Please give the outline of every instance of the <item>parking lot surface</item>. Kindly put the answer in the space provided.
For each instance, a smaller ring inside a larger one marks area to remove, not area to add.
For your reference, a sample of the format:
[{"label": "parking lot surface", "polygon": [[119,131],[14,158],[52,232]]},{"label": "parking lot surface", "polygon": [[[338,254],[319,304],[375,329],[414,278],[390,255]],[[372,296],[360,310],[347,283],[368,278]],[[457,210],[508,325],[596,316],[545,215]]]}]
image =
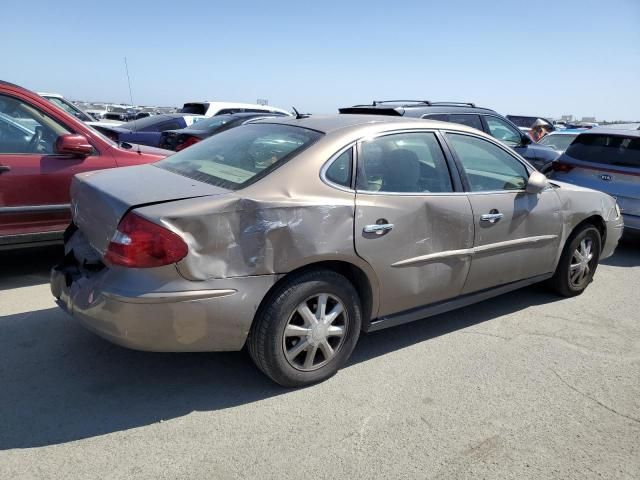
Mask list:
[{"label": "parking lot surface", "polygon": [[253,478],[541,478],[640,478],[640,241],[627,241],[599,267],[593,283],[582,296],[563,300],[538,285],[450,313],[362,337],[348,366],[327,382],[300,390],[282,389],[257,372],[246,353],[168,354],[136,352],[114,346],[86,331],[55,306],[48,287],[48,269],[61,253],[58,248],[0,253],[0,478],[192,479]]}]

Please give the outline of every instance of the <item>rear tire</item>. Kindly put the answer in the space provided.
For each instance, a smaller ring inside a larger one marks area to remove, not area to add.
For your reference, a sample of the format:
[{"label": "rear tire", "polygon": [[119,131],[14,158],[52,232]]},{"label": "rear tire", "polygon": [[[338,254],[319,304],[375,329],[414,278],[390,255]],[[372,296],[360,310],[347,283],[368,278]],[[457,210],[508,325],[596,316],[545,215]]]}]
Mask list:
[{"label": "rear tire", "polygon": [[576,296],[582,293],[593,279],[598,263],[601,250],[601,235],[597,228],[590,224],[584,226],[573,232],[566,243],[556,270],[553,277],[549,280],[550,285],[555,292],[566,297]]},{"label": "rear tire", "polygon": [[320,382],[334,375],[348,360],[358,340],[362,321],[360,299],[354,287],[344,276],[329,270],[314,270],[291,275],[272,291],[255,318],[247,342],[249,353],[257,367],[275,382],[285,387],[299,387]]}]

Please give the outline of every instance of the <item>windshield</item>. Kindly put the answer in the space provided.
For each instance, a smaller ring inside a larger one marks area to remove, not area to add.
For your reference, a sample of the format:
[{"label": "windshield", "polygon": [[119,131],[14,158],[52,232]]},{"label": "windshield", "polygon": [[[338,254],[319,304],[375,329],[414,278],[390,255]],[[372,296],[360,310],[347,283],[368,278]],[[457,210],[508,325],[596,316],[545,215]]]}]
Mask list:
[{"label": "windshield", "polygon": [[251,124],[228,130],[194,145],[155,164],[164,169],[204,182],[232,190],[242,188],[265,176],[319,139],[323,135],[319,132],[299,127],[277,124]]},{"label": "windshield", "polygon": [[86,114],[80,109],[64,99],[57,97],[46,97],[50,102],[67,112],[83,121],[93,121],[93,119]]},{"label": "windshield", "polygon": [[595,134],[584,134],[577,137],[575,141],[570,145],[566,152],[567,155],[575,159],[587,162],[615,165],[619,166],[640,168],[640,137],[628,137],[615,135]]},{"label": "windshield", "polygon": [[565,151],[577,136],[577,134],[573,135],[567,134],[560,134],[556,135],[548,135],[542,138],[538,143],[549,146],[557,150],[561,151]]}]

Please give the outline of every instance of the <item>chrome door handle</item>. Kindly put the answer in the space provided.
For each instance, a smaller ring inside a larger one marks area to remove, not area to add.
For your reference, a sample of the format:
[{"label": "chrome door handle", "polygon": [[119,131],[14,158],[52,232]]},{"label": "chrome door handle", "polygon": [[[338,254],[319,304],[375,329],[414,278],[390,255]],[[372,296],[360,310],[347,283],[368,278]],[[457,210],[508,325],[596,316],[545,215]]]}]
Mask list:
[{"label": "chrome door handle", "polygon": [[383,233],[392,229],[393,229],[394,225],[395,224],[386,223],[388,224],[372,224],[364,226],[363,231],[365,233],[375,233],[379,235],[383,234]]},{"label": "chrome door handle", "polygon": [[0,174],[4,173],[5,172],[9,172],[11,169],[11,167],[6,165],[0,165]]},{"label": "chrome door handle", "polygon": [[495,223],[499,220],[505,216],[501,213],[490,213],[488,214],[482,214],[480,218],[480,220],[484,222]]}]

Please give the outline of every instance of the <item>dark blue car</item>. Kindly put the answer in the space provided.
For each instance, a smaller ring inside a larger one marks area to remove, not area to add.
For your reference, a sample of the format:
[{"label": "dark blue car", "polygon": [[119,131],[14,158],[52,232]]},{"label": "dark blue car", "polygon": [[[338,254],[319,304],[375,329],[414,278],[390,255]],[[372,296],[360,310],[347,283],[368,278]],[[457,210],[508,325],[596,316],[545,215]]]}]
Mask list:
[{"label": "dark blue car", "polygon": [[126,143],[145,145],[155,147],[159,147],[162,132],[169,130],[173,130],[185,128],[206,117],[199,115],[184,114],[179,113],[171,114],[155,115],[121,124],[122,125],[112,127],[103,125],[95,126],[94,127],[109,138],[119,143],[125,142]]}]

